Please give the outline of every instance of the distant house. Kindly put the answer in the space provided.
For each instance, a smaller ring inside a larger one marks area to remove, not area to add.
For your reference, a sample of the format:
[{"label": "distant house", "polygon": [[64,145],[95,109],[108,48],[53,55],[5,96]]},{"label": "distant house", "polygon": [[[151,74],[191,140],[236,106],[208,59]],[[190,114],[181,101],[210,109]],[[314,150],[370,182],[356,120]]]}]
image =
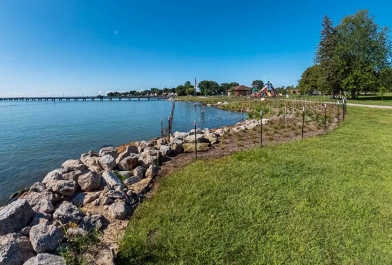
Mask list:
[{"label": "distant house", "polygon": [[234,95],[237,96],[246,96],[250,95],[251,91],[251,88],[248,87],[243,85],[239,85],[234,88]]}]

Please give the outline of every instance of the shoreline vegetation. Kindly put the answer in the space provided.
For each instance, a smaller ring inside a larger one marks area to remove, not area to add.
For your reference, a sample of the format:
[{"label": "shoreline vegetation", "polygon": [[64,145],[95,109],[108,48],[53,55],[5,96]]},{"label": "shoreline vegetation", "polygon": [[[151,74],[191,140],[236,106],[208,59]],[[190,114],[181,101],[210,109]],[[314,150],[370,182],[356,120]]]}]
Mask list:
[{"label": "shoreline vegetation", "polygon": [[[114,148],[102,148],[99,153],[90,152],[82,155],[79,160],[68,160],[58,169],[49,172],[41,183],[36,183],[17,200],[1,209],[6,225],[19,218],[9,213],[30,212],[29,216],[16,227],[6,230],[1,234],[9,236],[9,244],[22,241],[31,242],[26,253],[18,257],[20,260],[39,259],[34,253],[47,253],[48,260],[55,259],[60,255],[69,264],[77,264],[94,260],[101,264],[110,264],[115,257],[121,238],[136,207],[146,198],[150,198],[159,185],[159,180],[195,161],[194,157],[195,137],[200,159],[218,158],[244,150],[260,146],[260,120],[257,116],[261,109],[265,113],[263,117],[263,146],[300,139],[302,130],[305,137],[317,135],[335,129],[342,118],[343,113],[338,111],[339,105],[329,105],[326,110],[320,102],[292,102],[285,100],[247,100],[243,102],[220,102],[214,98],[213,102],[201,100],[201,104],[211,105],[227,110],[248,112],[248,119],[233,126],[227,126],[214,129],[194,130],[187,133],[176,132],[169,138],[156,138],[150,141],[133,142]],[[18,231],[22,234],[12,234]]]}]

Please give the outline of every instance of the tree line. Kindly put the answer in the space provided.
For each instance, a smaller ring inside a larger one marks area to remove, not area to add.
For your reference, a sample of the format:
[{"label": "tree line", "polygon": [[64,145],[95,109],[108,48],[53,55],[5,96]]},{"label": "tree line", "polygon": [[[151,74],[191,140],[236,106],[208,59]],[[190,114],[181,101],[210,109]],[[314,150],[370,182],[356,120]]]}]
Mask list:
[{"label": "tree line", "polygon": [[[117,97],[140,96],[147,96],[154,95],[158,96],[163,95],[175,94],[178,96],[196,95],[194,94],[203,95],[226,95],[229,91],[234,92],[234,88],[240,84],[237,82],[223,83],[219,84],[215,81],[203,80],[198,85],[199,90],[196,94],[195,91],[194,85],[192,85],[190,81],[186,81],[183,85],[178,85],[177,87],[158,89],[160,88],[152,88],[148,90],[144,90],[140,91],[132,90],[128,92],[111,92],[107,93],[107,96],[112,97]],[[251,83],[251,87],[256,88],[259,90],[263,88],[265,84],[262,80],[255,80]],[[288,87],[281,87],[275,88],[280,91],[283,91],[287,88],[295,88],[290,86]]]},{"label": "tree line", "polygon": [[374,20],[374,16],[370,16],[368,10],[360,10],[355,14],[344,17],[338,25],[334,26],[332,20],[326,15],[323,20],[320,41],[315,56],[315,64],[304,71],[298,85],[301,93],[312,93],[319,92],[331,94],[344,91],[348,93],[351,98],[355,98],[358,92],[377,91],[384,92],[392,89],[392,78],[391,57],[392,53],[388,27],[382,27],[376,24]]}]

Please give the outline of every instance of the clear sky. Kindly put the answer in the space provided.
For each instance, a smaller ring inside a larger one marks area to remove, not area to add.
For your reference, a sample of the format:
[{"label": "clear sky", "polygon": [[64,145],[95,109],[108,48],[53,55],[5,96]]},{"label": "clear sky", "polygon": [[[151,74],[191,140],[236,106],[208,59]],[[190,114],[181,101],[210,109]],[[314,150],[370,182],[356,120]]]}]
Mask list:
[{"label": "clear sky", "polygon": [[379,25],[392,27],[392,2],[388,0],[322,0],[241,1],[205,0],[130,0],[126,1],[38,0],[0,0],[0,96],[69,95],[91,95],[104,94],[108,91],[123,91],[170,87],[174,87],[187,81],[215,80],[219,83],[235,81],[248,87],[254,79],[270,80],[275,86],[296,85],[303,71],[313,64],[314,54],[319,41],[322,19],[326,13],[337,24],[346,15],[354,14],[361,9],[368,9]]}]

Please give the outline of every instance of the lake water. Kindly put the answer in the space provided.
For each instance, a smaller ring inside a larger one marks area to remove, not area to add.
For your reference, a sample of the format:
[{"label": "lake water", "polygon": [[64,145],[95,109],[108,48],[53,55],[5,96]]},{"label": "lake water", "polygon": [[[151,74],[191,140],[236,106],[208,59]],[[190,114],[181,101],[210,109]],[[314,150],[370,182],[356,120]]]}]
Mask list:
[{"label": "lake water", "polygon": [[[69,159],[78,159],[82,153],[92,150],[97,152],[104,146],[116,146],[133,141],[148,140],[160,136],[161,124],[161,118],[166,122],[171,110],[172,103],[168,101],[149,101],[145,100],[137,101],[115,101],[105,101],[37,102],[0,102],[1,125],[0,130],[0,202],[4,203],[13,192],[42,180],[46,173],[61,166],[63,162]],[[174,117],[173,131],[189,131],[194,127],[193,123],[195,119],[199,128],[214,128],[235,123],[244,118],[240,113],[224,111],[211,107],[204,107],[205,111],[202,115],[202,106],[186,102],[176,102]]]}]

